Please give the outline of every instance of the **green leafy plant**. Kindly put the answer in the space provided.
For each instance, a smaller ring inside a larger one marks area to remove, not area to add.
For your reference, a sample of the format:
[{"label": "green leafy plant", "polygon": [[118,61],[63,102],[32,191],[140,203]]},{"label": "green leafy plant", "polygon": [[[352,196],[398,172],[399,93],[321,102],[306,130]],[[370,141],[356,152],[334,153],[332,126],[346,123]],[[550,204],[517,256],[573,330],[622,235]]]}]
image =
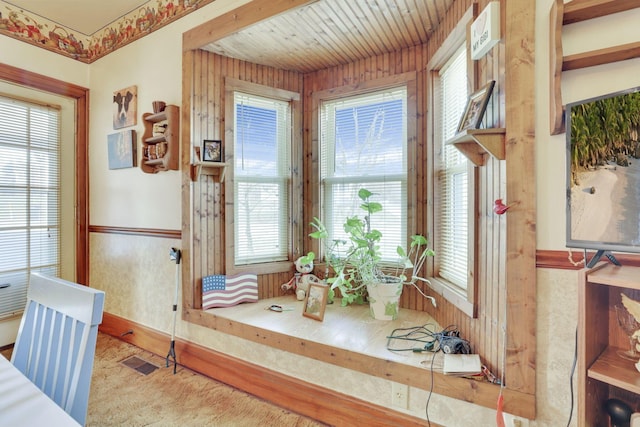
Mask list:
[{"label": "green leafy plant", "polygon": [[[329,241],[330,236],[325,226],[320,219],[315,218],[311,224],[315,230],[309,236],[325,241],[325,258],[335,275],[327,279],[332,290],[339,289],[342,299],[341,304],[345,306],[354,303],[361,304],[365,302],[367,293],[366,287],[381,283],[395,283],[414,284],[417,280],[428,281],[417,276],[427,258],[435,254],[428,246],[428,241],[423,235],[412,235],[408,251],[400,245],[397,249],[398,259],[395,263],[383,262],[381,247],[382,233],[372,227],[372,215],[383,210],[381,203],[370,200],[374,193],[362,187],[357,194],[362,201],[360,208],[365,212],[363,216],[346,217],[343,227],[349,240],[336,239]],[[427,296],[416,286],[419,291],[435,305],[433,297]]]}]

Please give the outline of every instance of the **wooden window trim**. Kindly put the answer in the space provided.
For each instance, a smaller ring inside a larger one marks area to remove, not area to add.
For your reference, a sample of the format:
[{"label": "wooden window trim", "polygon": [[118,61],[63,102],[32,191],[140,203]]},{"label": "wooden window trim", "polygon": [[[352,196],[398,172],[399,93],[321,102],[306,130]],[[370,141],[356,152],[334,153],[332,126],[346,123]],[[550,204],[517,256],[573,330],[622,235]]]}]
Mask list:
[{"label": "wooden window trim", "polygon": [[[312,216],[320,217],[320,210],[322,205],[321,196],[321,184],[319,159],[320,155],[320,102],[358,95],[369,92],[375,92],[394,87],[405,86],[407,94],[407,234],[423,234],[422,230],[418,228],[416,213],[417,198],[416,189],[416,153],[415,142],[417,138],[417,76],[415,72],[406,72],[384,78],[366,81],[351,85],[341,86],[312,93],[312,124],[311,128],[312,140],[312,152],[315,157],[313,168],[307,175],[310,182],[314,212]],[[310,249],[319,255],[317,259],[322,259],[323,255],[320,243],[315,239],[308,241]]]},{"label": "wooden window trim", "polygon": [[[227,165],[225,195],[225,213],[227,220],[225,224],[225,231],[228,241],[226,259],[226,274],[234,274],[246,272],[258,272],[265,274],[290,271],[292,262],[299,256],[301,233],[300,227],[302,215],[302,201],[298,198],[292,196],[302,188],[299,173],[302,162],[302,142],[301,134],[293,130],[299,129],[302,122],[301,94],[294,92],[231,78],[225,78],[225,117],[229,119],[225,121],[225,139],[227,143],[225,155],[227,159],[231,158]],[[291,196],[289,204],[290,214],[289,226],[290,230],[290,236],[287,260],[243,265],[235,265],[235,233],[233,220],[234,216],[234,167],[233,163],[234,119],[234,95],[235,91],[291,102],[292,126],[291,153],[292,171],[289,191]]]},{"label": "wooden window trim", "polygon": [[89,89],[5,64],[0,64],[0,80],[10,82],[62,96],[74,99],[76,103],[75,132],[76,138],[75,176],[76,224],[75,232],[76,246],[76,261],[75,281],[89,286],[89,186],[87,177],[89,176],[88,155],[88,128],[89,106]]},{"label": "wooden window trim", "polygon": [[[436,210],[438,202],[438,195],[434,170],[434,166],[439,150],[435,146],[437,125],[434,119],[438,114],[440,108],[435,95],[438,91],[435,87],[434,80],[439,70],[455,53],[463,43],[467,43],[466,49],[467,55],[467,74],[470,94],[476,89],[477,73],[475,63],[470,57],[470,49],[468,45],[468,32],[471,24],[476,15],[476,8],[470,7],[438,50],[427,64],[427,86],[429,110],[427,125],[429,132],[427,136],[427,145],[429,149],[429,175],[431,183],[428,187],[428,200],[434,201],[430,205],[427,226],[435,237],[437,226]],[[477,214],[479,206],[478,181],[478,170],[470,164],[468,171],[468,184],[470,189],[468,210],[469,226],[468,257],[468,265],[469,273],[466,294],[444,279],[433,276],[437,268],[437,255],[428,264],[430,288],[471,318],[477,317],[477,297],[478,293],[477,264],[478,239]]]}]

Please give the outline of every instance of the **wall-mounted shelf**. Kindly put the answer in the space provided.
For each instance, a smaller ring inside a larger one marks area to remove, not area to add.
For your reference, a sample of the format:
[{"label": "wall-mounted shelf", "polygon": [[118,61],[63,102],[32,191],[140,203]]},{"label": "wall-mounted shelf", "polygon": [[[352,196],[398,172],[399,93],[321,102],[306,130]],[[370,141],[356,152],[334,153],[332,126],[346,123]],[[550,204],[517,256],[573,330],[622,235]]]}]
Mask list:
[{"label": "wall-mounted shelf", "polygon": [[448,144],[453,145],[467,157],[472,162],[477,166],[483,166],[486,161],[486,153],[500,160],[505,160],[505,128],[490,128],[488,129],[467,129],[459,133],[454,137],[446,142]]},{"label": "wall-mounted shelf", "polygon": [[580,22],[640,7],[640,3],[636,0],[606,0],[572,1],[566,4],[561,0],[555,0],[550,13],[550,73],[551,77],[550,94],[550,114],[551,134],[555,135],[565,132],[564,109],[561,91],[561,72],[621,61],[640,57],[640,42],[637,42],[565,56],[563,58],[562,35],[562,29],[564,25]]},{"label": "wall-mounted shelf", "polygon": [[[143,113],[144,133],[142,137],[142,160],[140,163],[141,170],[148,173],[156,173],[160,171],[173,170],[179,170],[178,159],[179,121],[179,107],[172,105],[167,105],[164,111],[157,113]],[[155,124],[162,125],[160,127],[165,130],[160,134],[154,128]]]},{"label": "wall-mounted shelf", "polygon": [[201,175],[213,176],[214,181],[222,183],[224,181],[227,163],[221,162],[208,162],[200,160],[200,151],[199,147],[194,147],[194,162],[190,166],[190,176],[192,181],[198,181]]}]

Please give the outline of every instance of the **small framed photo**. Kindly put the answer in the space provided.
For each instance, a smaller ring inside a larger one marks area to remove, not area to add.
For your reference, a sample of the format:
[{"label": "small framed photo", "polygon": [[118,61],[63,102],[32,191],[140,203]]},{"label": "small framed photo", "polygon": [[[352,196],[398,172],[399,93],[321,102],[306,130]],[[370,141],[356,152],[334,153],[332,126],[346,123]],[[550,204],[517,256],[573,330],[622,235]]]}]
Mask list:
[{"label": "small framed photo", "polygon": [[328,286],[320,284],[315,284],[311,283],[309,287],[307,294],[304,301],[303,315],[321,321],[323,320],[327,303],[328,291]]},{"label": "small framed photo", "polygon": [[221,140],[203,140],[202,156],[202,160],[208,162],[222,162],[223,156],[223,148]]},{"label": "small framed photo", "polygon": [[466,108],[458,127],[458,132],[468,129],[477,129],[482,121],[485,111],[495,83],[496,82],[492,80],[479,90],[469,96]]}]

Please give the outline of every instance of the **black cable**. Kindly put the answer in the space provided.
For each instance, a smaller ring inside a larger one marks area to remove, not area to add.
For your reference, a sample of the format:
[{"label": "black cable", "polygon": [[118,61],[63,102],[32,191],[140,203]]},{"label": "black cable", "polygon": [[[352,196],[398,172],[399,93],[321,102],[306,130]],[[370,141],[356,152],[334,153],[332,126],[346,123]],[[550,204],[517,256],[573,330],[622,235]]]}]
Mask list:
[{"label": "black cable", "polygon": [[[433,367],[436,354],[443,349],[442,343],[449,338],[454,337],[459,338],[459,332],[456,325],[450,325],[439,332],[432,331],[428,326],[435,326],[431,324],[426,324],[422,326],[403,328],[395,328],[387,338],[387,349],[390,351],[412,351],[417,353],[427,351],[432,352],[432,357],[430,367],[430,377],[431,381],[427,400],[425,406],[425,413],[428,425],[430,427],[431,425],[428,412],[429,403],[433,393],[434,381],[434,372]],[[424,344],[424,347],[416,347],[412,346],[401,348],[392,348],[392,340],[396,340],[414,342],[420,343],[420,345]],[[459,341],[467,341],[459,339]]]},{"label": "black cable", "polygon": [[577,360],[578,333],[577,327],[576,329],[575,336],[574,354],[573,365],[572,363],[571,374],[569,380],[571,401],[569,417],[567,427],[569,427],[570,423],[571,423],[574,405],[573,377],[575,372]]},{"label": "black cable", "polygon": [[[429,351],[436,352],[440,350],[442,341],[446,337],[459,337],[459,332],[456,325],[451,325],[439,332],[434,332],[430,327],[436,326],[430,323],[422,326],[403,328],[395,328],[387,338],[387,349],[390,351],[409,351],[418,352]],[[421,347],[416,347],[412,346],[403,348],[392,348],[392,340],[409,341],[409,342],[420,343]]]},{"label": "black cable", "polygon": [[[427,400],[425,406],[425,414],[427,421],[429,427],[431,426],[428,411],[430,400],[433,394],[434,380],[434,371],[433,367],[435,358],[437,353],[442,350],[442,342],[449,337],[459,337],[459,332],[456,325],[450,325],[439,332],[435,332],[429,328],[433,324],[426,324],[422,326],[406,328],[395,328],[387,338],[387,349],[391,351],[407,351],[420,352],[427,351],[432,352],[432,357],[430,365],[430,386]],[[416,347],[412,346],[401,348],[392,348],[392,340],[408,341],[419,344],[424,347]]]},{"label": "black cable", "polygon": [[[430,351],[434,351],[435,345],[437,341],[436,333],[429,329],[429,326],[433,327],[433,324],[426,324],[422,326],[403,328],[397,328],[392,331],[391,335],[387,336],[387,349],[390,351],[411,351],[415,352]],[[408,341],[409,342],[420,343],[421,347],[416,347],[412,346],[403,348],[392,348],[392,340]]]},{"label": "black cable", "polygon": [[433,367],[434,361],[437,351],[434,351],[432,357],[430,368],[430,387],[425,407],[425,413],[427,421],[429,427],[431,427],[430,421],[428,413],[428,408],[431,396],[432,396],[434,379],[434,374]]}]

